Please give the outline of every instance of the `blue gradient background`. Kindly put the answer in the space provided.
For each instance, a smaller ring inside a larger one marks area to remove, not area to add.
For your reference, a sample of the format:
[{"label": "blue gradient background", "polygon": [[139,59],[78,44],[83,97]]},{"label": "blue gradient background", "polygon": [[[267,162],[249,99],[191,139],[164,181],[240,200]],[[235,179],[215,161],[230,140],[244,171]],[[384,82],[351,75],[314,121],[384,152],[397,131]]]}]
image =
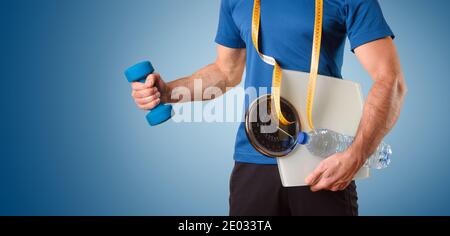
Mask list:
[{"label": "blue gradient background", "polygon": [[[0,215],[226,215],[228,211],[228,179],[233,164],[232,155],[237,124],[177,124],[172,122],[151,129],[144,121],[144,113],[136,109],[130,97],[130,90],[122,74],[127,65],[149,57],[168,81],[187,75],[216,59],[214,39],[218,20],[219,0],[132,0],[80,0],[76,1],[46,0],[2,0],[0,4],[1,44],[1,85]],[[409,93],[399,124],[385,140],[394,147],[394,159],[391,167],[359,183],[360,211],[361,215],[450,215],[450,166],[448,138],[450,114],[449,107],[449,41],[450,2],[446,0],[380,0],[387,19],[397,36],[396,40],[409,87]],[[366,95],[372,81],[347,49],[343,75],[363,84]]]}]

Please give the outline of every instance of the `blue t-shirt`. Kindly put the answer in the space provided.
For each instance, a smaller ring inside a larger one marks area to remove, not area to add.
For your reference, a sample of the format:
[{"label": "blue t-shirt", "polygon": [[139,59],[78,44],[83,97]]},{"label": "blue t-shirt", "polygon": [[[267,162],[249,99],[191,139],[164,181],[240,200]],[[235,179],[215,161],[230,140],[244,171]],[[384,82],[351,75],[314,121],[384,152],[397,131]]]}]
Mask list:
[{"label": "blue t-shirt", "polygon": [[[262,53],[275,58],[283,69],[309,72],[310,67],[315,9],[315,0],[261,0],[261,28],[260,33],[261,41],[260,48]],[[350,41],[352,50],[366,43],[389,36],[394,37],[393,33],[384,18],[381,9],[377,0],[324,0],[323,35],[319,74],[340,78],[346,36]],[[247,48],[245,87],[268,88],[269,94],[272,81],[273,67],[264,63],[259,57],[252,43],[251,33],[253,0],[222,0],[218,30],[215,43],[231,48]],[[245,132],[245,125],[241,124],[238,131],[235,147],[234,159],[238,162],[262,164],[276,164],[276,160],[265,156],[256,151],[250,143]],[[252,101],[247,101],[245,105],[246,110]]]}]

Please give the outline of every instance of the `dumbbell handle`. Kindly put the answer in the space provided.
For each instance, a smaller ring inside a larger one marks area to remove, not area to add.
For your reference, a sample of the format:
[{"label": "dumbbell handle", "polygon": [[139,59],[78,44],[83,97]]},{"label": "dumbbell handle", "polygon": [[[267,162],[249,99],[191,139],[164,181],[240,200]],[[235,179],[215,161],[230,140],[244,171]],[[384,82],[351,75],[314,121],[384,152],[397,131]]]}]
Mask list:
[{"label": "dumbbell handle", "polygon": [[[153,65],[148,61],[144,61],[133,66],[129,68],[125,71],[125,75],[129,83],[136,82],[145,83],[147,76],[151,74],[155,71]],[[171,118],[172,114],[172,105],[166,105],[161,103],[149,112],[146,117],[148,122],[151,126],[155,126],[165,122]]]}]

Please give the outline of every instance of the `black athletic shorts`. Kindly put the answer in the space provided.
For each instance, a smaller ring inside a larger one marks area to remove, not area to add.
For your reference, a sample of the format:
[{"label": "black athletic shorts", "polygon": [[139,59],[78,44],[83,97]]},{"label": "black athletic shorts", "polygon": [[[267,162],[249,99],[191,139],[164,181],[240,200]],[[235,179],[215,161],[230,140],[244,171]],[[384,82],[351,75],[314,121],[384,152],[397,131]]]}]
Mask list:
[{"label": "black athletic shorts", "polygon": [[343,191],[336,192],[326,191],[312,192],[309,187],[292,187],[286,188],[282,186],[277,166],[275,165],[262,165],[254,164],[236,163],[231,176],[230,185],[230,215],[233,216],[358,216],[358,210],[356,185],[353,181],[348,188]]}]

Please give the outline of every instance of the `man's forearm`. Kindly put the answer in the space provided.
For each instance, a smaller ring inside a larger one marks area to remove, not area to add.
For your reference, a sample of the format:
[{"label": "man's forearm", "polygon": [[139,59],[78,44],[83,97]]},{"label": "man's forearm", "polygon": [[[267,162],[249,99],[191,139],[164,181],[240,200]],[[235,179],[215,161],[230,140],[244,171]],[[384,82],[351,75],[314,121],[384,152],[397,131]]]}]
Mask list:
[{"label": "man's forearm", "polygon": [[[217,50],[217,58],[215,62],[194,73],[193,75],[176,80],[167,84],[167,89],[163,93],[162,101],[166,103],[173,103],[215,99],[216,92],[213,96],[203,96],[207,89],[211,89],[220,92],[220,96],[226,93],[229,88],[232,88],[238,85],[242,79],[243,72],[245,67],[246,49],[233,49],[218,45]],[[201,87],[197,85],[201,83]]]},{"label": "man's forearm", "polygon": [[[183,101],[187,101],[204,100],[203,96],[199,96],[195,96],[195,92],[203,94],[204,90],[212,87],[220,89],[224,93],[226,92],[228,78],[220,69],[215,63],[209,65],[193,74],[193,75],[176,80],[167,84],[167,91],[165,91],[166,96],[163,99],[164,102],[171,103],[175,103]],[[186,93],[180,94],[177,91],[178,88],[189,89],[191,97],[183,97]],[[200,91],[195,91],[195,85],[196,81],[201,83]]]},{"label": "man's forearm", "polygon": [[365,162],[368,157],[375,152],[378,146],[387,133],[393,128],[400,115],[401,108],[406,94],[406,86],[401,72],[388,74],[382,74],[375,78],[375,82],[368,96],[364,109],[363,114],[359,128],[353,144],[350,149],[356,156],[360,157],[360,162]]}]

